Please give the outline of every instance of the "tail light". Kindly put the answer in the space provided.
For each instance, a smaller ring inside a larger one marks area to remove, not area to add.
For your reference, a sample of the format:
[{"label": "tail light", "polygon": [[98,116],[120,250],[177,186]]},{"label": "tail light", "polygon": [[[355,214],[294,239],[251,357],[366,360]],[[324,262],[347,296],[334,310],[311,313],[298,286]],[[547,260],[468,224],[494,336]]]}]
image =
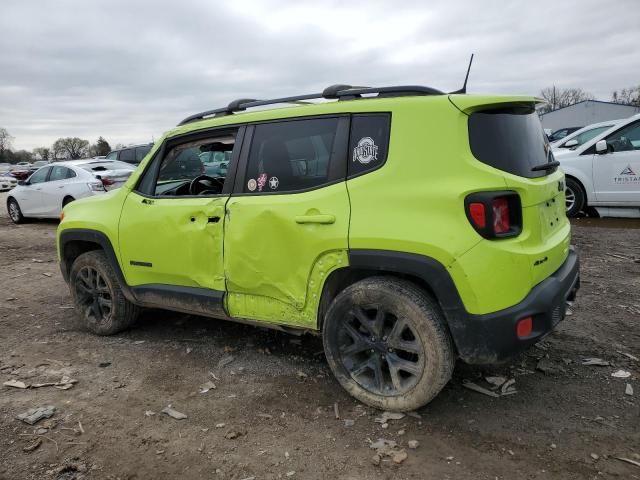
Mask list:
[{"label": "tail light", "polygon": [[107,185],[108,186],[110,186],[114,184],[115,182],[111,179],[102,177],[101,179],[102,183],[106,190]]},{"label": "tail light", "polygon": [[468,220],[477,232],[484,237],[491,239],[518,236],[522,230],[522,211],[520,199],[517,193],[509,191],[499,191],[497,192],[479,192],[469,195],[465,200],[465,208]]}]

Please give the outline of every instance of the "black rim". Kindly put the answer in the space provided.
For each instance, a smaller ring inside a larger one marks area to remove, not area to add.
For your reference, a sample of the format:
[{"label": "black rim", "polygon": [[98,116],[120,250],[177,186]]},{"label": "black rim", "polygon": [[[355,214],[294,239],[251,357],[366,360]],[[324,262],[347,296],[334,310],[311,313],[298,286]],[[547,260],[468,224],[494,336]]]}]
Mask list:
[{"label": "black rim", "polygon": [[353,379],[366,390],[376,394],[389,396],[403,394],[415,386],[423,372],[424,352],[421,342],[408,321],[389,312],[379,305],[357,306],[351,309],[338,331],[338,348],[342,363]]},{"label": "black rim", "polygon": [[92,267],[83,267],[78,273],[75,283],[75,290],[78,302],[82,308],[83,314],[88,321],[101,322],[108,320],[112,313],[112,293],[110,288],[103,275],[96,269]]}]

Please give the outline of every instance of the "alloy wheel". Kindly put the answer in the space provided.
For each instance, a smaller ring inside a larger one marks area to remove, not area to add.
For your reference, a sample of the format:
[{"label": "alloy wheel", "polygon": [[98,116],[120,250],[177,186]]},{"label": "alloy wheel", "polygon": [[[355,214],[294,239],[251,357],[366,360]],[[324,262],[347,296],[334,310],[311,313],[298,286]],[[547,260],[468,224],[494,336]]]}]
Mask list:
[{"label": "alloy wheel", "polygon": [[356,306],[352,308],[339,331],[339,352],[343,366],[357,383],[370,392],[381,395],[390,396],[400,395],[408,391],[416,385],[423,371],[424,355],[423,347],[416,334],[407,321],[385,310],[379,305],[371,305],[364,307]]},{"label": "alloy wheel", "polygon": [[15,201],[11,201],[9,204],[9,214],[12,220],[12,221],[17,222],[20,220],[20,212],[19,207]]},{"label": "alloy wheel", "polygon": [[566,186],[565,193],[565,201],[566,211],[570,211],[573,207],[574,206],[576,201],[576,197],[575,193],[571,188],[567,187]]},{"label": "alloy wheel", "polygon": [[96,269],[92,267],[84,267],[78,273],[74,286],[77,299],[83,314],[87,320],[99,323],[107,321],[113,312],[112,303],[113,297],[110,285],[106,281],[104,276]]}]

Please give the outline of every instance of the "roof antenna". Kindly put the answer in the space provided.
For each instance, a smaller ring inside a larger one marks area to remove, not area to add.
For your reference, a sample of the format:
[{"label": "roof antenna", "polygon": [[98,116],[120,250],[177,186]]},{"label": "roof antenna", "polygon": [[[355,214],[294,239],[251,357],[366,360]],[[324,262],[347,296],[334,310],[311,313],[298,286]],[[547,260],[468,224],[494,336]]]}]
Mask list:
[{"label": "roof antenna", "polygon": [[472,63],[473,62],[474,54],[471,54],[471,55],[469,63],[464,82],[463,86],[461,89],[454,91],[448,93],[452,94],[466,94],[467,92],[467,83]]}]

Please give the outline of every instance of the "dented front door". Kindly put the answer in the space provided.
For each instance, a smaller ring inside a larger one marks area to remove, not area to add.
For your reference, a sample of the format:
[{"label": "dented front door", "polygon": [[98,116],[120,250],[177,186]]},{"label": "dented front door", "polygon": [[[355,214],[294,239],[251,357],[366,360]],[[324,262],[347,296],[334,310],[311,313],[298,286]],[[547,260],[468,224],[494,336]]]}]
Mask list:
[{"label": "dented front door", "polygon": [[119,236],[121,263],[128,284],[132,286],[148,284],[157,284],[207,288],[224,292],[223,246],[224,209],[228,196],[209,197],[149,198],[132,191],[125,201],[119,227]]}]

